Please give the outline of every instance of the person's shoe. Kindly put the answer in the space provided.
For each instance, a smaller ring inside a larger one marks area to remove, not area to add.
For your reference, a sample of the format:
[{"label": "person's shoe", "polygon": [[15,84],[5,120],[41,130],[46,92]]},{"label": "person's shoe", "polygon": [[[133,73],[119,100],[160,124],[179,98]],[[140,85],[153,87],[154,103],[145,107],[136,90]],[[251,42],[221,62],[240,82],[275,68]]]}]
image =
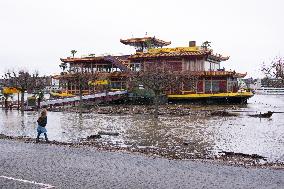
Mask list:
[{"label": "person's shoe", "polygon": [[50,143],[51,142],[47,139],[46,138],[46,143]]},{"label": "person's shoe", "polygon": [[37,143],[39,143],[39,139],[37,137],[36,142]]}]

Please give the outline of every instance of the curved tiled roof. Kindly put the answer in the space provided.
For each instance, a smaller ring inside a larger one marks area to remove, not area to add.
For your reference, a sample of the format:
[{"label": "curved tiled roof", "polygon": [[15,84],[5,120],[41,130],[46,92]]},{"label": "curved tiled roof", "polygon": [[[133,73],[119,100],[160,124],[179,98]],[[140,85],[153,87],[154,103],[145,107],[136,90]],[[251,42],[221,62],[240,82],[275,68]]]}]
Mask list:
[{"label": "curved tiled roof", "polygon": [[140,43],[144,43],[148,41],[151,41],[154,45],[161,46],[166,46],[171,44],[171,42],[167,42],[156,38],[154,37],[145,37],[141,38],[133,38],[127,39],[123,40],[125,39],[120,39],[120,42],[126,45],[131,45],[133,46]]},{"label": "curved tiled roof", "polygon": [[139,58],[144,58],[161,57],[168,57],[185,56],[199,56],[208,54],[204,51],[190,51],[192,52],[188,51],[190,52],[177,52],[161,53],[137,53],[133,55],[132,55],[128,58],[132,59]]},{"label": "curved tiled roof", "polygon": [[169,57],[182,57],[199,56],[208,56],[208,58],[218,61],[224,61],[229,59],[229,57],[223,57],[222,55],[218,54],[213,54],[212,51],[199,50],[197,51],[174,51],[170,52],[152,53],[143,53],[139,52],[135,54],[130,56],[129,59],[143,59],[152,58]]},{"label": "curved tiled roof", "polygon": [[74,58],[69,57],[65,58],[61,58],[60,60],[63,62],[68,63],[83,62],[93,62],[100,61],[104,61],[104,58],[102,57],[90,57],[78,58]]}]

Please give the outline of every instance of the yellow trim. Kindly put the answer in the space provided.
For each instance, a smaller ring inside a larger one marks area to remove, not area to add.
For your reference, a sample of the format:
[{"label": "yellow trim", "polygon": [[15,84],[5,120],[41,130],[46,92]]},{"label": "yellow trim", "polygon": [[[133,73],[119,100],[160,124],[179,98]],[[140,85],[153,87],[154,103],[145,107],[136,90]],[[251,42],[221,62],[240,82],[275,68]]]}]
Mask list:
[{"label": "yellow trim", "polygon": [[251,92],[239,92],[235,93],[224,93],[208,94],[192,94],[176,95],[167,95],[169,99],[170,98],[201,98],[218,97],[252,97],[253,95],[253,93]]},{"label": "yellow trim", "polygon": [[52,96],[61,97],[74,97],[75,95],[65,92],[59,93],[50,92],[50,93]]},{"label": "yellow trim", "polygon": [[126,89],[124,89],[116,88],[112,88],[109,90],[116,91],[122,91]]},{"label": "yellow trim", "polygon": [[5,94],[11,94],[18,93],[21,92],[17,89],[13,87],[4,87],[2,93]]},{"label": "yellow trim", "polygon": [[97,80],[93,83],[96,85],[108,85],[109,84],[108,80]]},{"label": "yellow trim", "polygon": [[163,53],[178,52],[195,52],[199,51],[199,47],[197,46],[193,46],[195,47],[184,47],[168,48],[154,48],[148,49],[148,53]]}]

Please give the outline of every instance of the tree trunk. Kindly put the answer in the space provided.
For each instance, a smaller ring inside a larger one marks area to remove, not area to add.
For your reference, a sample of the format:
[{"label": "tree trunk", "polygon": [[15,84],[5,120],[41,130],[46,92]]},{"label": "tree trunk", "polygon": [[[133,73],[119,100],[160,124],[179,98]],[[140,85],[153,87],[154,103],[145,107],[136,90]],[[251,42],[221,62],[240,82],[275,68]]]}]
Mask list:
[{"label": "tree trunk", "polygon": [[17,104],[17,110],[21,109],[20,108],[20,93],[18,91],[17,96],[17,101],[18,99]]},{"label": "tree trunk", "polygon": [[8,109],[8,100],[7,102],[8,96],[5,96],[5,100],[4,103],[5,109]]},{"label": "tree trunk", "polygon": [[37,105],[38,107],[36,108],[40,109],[40,106],[41,98],[38,98],[37,101]]},{"label": "tree trunk", "polygon": [[24,93],[26,92],[22,91],[21,92],[21,110],[23,113],[24,109]]},{"label": "tree trunk", "polygon": [[83,107],[83,101],[82,96],[83,96],[82,92],[82,88],[80,85],[79,90],[79,110],[81,115],[82,113],[82,107],[83,109],[82,105]]},{"label": "tree trunk", "polygon": [[105,97],[105,104],[109,105],[108,104],[109,100],[108,90],[106,88],[105,92],[106,96]]},{"label": "tree trunk", "polygon": [[158,118],[159,110],[159,99],[160,95],[155,94],[154,99],[154,103],[155,107],[154,116],[156,118]]}]

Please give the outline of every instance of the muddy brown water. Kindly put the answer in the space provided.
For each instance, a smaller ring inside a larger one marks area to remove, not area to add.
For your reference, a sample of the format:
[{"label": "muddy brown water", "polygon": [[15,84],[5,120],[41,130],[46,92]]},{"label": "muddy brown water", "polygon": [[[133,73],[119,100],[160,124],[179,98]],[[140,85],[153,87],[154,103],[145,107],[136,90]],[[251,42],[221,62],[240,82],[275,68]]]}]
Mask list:
[{"label": "muddy brown water", "polygon": [[[101,139],[96,139],[102,146],[107,145],[113,146],[142,148],[161,149],[178,153],[186,153],[192,155],[208,156],[209,157],[217,154],[221,151],[231,151],[236,153],[257,154],[266,157],[271,162],[284,162],[284,113],[276,113],[270,118],[255,118],[247,115],[269,111],[284,112],[284,95],[278,96],[255,95],[253,98],[249,99],[248,104],[243,106],[235,106],[231,105],[223,106],[203,106],[206,110],[223,109],[236,112],[240,115],[233,117],[228,117],[208,116],[202,112],[196,114],[185,116],[179,116],[161,115],[157,120],[151,115],[138,114],[136,115],[112,115],[91,113],[81,114],[70,112],[48,112],[48,120],[47,129],[50,140],[74,142],[79,142],[90,135],[96,134],[101,131],[108,132],[118,132],[119,136],[113,136],[103,135]],[[9,111],[0,110],[0,133],[11,136],[28,136],[34,138],[36,134],[36,121],[38,116],[38,112],[26,112],[23,114],[15,110]],[[195,106],[192,106],[194,112]]]}]

